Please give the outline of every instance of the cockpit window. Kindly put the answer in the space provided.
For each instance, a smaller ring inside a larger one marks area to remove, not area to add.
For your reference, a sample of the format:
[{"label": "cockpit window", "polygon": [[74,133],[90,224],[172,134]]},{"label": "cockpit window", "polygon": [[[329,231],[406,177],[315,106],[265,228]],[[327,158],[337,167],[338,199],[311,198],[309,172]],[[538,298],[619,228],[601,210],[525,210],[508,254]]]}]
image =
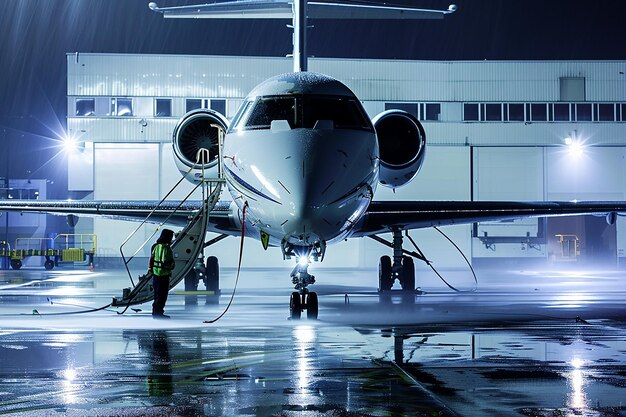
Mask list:
[{"label": "cockpit window", "polygon": [[354,99],[345,97],[309,96],[304,96],[303,101],[303,128],[313,128],[318,120],[328,120],[332,121],[335,129],[354,129],[358,130],[369,129],[369,121],[363,113],[360,107]]},{"label": "cockpit window", "polygon": [[368,117],[360,104],[355,98],[342,96],[329,96],[296,94],[287,96],[272,96],[260,97],[253,101],[246,101],[231,123],[231,130],[247,130],[270,129],[272,120],[287,120],[291,128],[302,128],[313,129],[318,121],[331,121],[334,129],[373,130]]},{"label": "cockpit window", "polygon": [[287,120],[292,129],[297,126],[296,113],[296,97],[261,97],[256,102],[245,124],[246,129],[269,129],[273,120]]}]

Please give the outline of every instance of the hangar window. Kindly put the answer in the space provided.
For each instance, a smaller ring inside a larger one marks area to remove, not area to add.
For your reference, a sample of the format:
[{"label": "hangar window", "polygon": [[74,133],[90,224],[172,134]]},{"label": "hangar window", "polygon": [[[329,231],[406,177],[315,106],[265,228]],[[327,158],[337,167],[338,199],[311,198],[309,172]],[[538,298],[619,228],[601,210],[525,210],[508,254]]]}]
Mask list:
[{"label": "hangar window", "polygon": [[95,115],[95,98],[83,98],[79,99],[76,99],[76,109],[75,116],[91,116]]},{"label": "hangar window", "polygon": [[385,110],[387,110],[396,109],[405,111],[410,114],[417,118],[419,118],[418,113],[418,107],[417,103],[385,103]]},{"label": "hangar window", "polygon": [[156,99],[155,102],[155,117],[171,117],[172,115],[172,100],[170,99]]},{"label": "hangar window", "polygon": [[478,121],[479,119],[479,107],[477,103],[465,103],[463,107],[463,120],[466,121]]},{"label": "hangar window", "polygon": [[116,116],[120,116],[129,117],[133,116],[133,104],[131,98],[111,98],[111,115]]},{"label": "hangar window", "polygon": [[483,104],[483,113],[482,111],[483,120],[488,121],[502,121],[502,105],[498,103],[499,104],[492,103]]},{"label": "hangar window", "polygon": [[288,97],[274,96],[272,97],[261,97],[256,100],[252,109],[249,113],[249,116],[245,122],[246,129],[269,129],[273,120],[287,120],[291,128],[297,127],[296,114],[296,98],[292,96]]},{"label": "hangar window", "polygon": [[626,103],[622,103],[621,106],[621,120],[625,122],[626,122]]},{"label": "hangar window", "polygon": [[546,103],[533,103],[530,105],[530,109],[531,121],[547,121],[547,113],[546,109],[547,107]]},{"label": "hangar window", "polygon": [[576,120],[579,121],[591,121],[592,119],[592,108],[591,104],[585,103],[579,103],[577,104],[576,105]]},{"label": "hangar window", "polygon": [[226,100],[222,99],[212,99],[210,102],[210,108],[215,111],[223,115],[226,115]]},{"label": "hangar window", "polygon": [[615,121],[615,108],[614,104],[599,103],[595,105],[597,108],[596,116],[596,120],[601,121]]},{"label": "hangar window", "polygon": [[555,103],[553,106],[553,113],[554,121],[569,121],[570,119],[570,105],[566,103]]},{"label": "hangar window", "polygon": [[186,99],[186,112],[190,112],[190,111],[198,109],[203,108],[203,100],[201,99]]},{"label": "hangar window", "polygon": [[508,120],[511,121],[523,121],[525,120],[524,113],[524,105],[520,103],[512,103],[507,105],[507,110]]},{"label": "hangar window", "polygon": [[441,106],[439,103],[426,103],[425,107],[426,107],[425,117],[424,120],[432,121],[436,121],[440,120]]}]

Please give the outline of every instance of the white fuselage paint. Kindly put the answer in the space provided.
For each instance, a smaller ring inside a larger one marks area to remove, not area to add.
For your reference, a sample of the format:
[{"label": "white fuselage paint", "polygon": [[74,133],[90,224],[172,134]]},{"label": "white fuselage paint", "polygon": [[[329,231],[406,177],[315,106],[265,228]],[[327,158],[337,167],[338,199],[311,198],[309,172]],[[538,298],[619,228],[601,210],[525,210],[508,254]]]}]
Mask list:
[{"label": "white fuselage paint", "polygon": [[[241,211],[246,204],[246,235],[259,239],[262,230],[270,236],[270,244],[278,246],[282,240],[297,246],[312,246],[322,242],[329,243],[348,237],[352,227],[360,218],[368,207],[378,182],[379,152],[375,130],[335,129],[330,123],[320,123],[320,128],[299,128],[289,129],[288,125],[259,130],[231,129],[225,137],[223,155],[224,168],[227,185],[235,203]],[[305,94],[329,94],[327,89],[318,93],[314,86],[307,85]],[[246,101],[255,100],[253,93]],[[263,91],[273,90],[266,85]]]}]

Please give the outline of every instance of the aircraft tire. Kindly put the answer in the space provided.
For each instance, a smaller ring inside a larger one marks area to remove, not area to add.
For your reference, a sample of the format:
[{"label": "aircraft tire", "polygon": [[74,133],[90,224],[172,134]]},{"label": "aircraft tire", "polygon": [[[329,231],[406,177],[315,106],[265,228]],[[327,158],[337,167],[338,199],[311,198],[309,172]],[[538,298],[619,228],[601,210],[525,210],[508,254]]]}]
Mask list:
[{"label": "aircraft tire", "polygon": [[10,263],[11,263],[11,265],[12,269],[17,270],[19,270],[22,266],[22,261],[18,259],[12,259]]},{"label": "aircraft tire", "polygon": [[217,257],[213,256],[208,256],[206,262],[206,266],[204,282],[207,291],[212,291],[215,293],[212,295],[206,295],[206,304],[219,304],[220,292],[220,284],[219,261]]},{"label": "aircraft tire", "polygon": [[291,294],[290,301],[290,320],[299,320],[301,317],[302,309],[302,305],[301,296],[299,292],[295,291]]},{"label": "aircraft tire", "polygon": [[392,271],[391,258],[385,255],[380,258],[379,267],[379,292],[387,291],[391,290],[393,284],[392,275]]},{"label": "aircraft tire", "polygon": [[307,301],[306,305],[307,313],[307,319],[312,320],[317,320],[318,316],[318,297],[316,292],[310,292],[307,296]]},{"label": "aircraft tire", "polygon": [[402,279],[401,282],[403,291],[411,291],[411,292],[415,290],[415,270],[413,258],[407,256],[403,257]]},{"label": "aircraft tire", "polygon": [[219,262],[217,257],[213,256],[209,256],[206,261],[206,265],[205,286],[208,291],[219,291]]},{"label": "aircraft tire", "polygon": [[51,270],[53,269],[55,265],[54,266],[54,261],[50,260],[47,260],[44,262],[44,266],[45,270]]}]

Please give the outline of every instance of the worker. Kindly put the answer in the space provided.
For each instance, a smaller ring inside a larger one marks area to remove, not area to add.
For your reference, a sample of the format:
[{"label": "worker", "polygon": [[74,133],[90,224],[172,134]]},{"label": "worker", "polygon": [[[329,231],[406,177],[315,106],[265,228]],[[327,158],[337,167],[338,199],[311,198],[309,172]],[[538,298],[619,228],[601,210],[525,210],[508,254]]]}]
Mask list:
[{"label": "worker", "polygon": [[173,253],[170,245],[171,245],[174,234],[173,230],[163,229],[156,243],[152,248],[149,266],[153,276],[154,301],[152,307],[152,314],[153,318],[169,318],[169,316],[164,314],[164,308],[168,295],[170,278],[175,265]]}]

